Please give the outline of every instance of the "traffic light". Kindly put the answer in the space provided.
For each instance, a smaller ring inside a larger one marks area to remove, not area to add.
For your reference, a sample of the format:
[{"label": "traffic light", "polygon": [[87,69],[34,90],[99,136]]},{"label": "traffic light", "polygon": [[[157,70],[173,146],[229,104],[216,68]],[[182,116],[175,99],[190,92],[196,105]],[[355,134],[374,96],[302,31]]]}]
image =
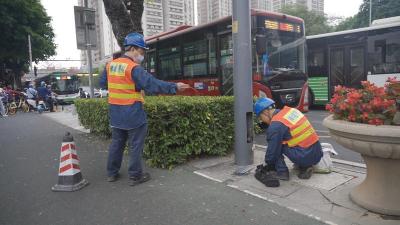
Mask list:
[{"label": "traffic light", "polygon": [[34,66],[34,76],[37,77],[37,68],[38,67]]}]

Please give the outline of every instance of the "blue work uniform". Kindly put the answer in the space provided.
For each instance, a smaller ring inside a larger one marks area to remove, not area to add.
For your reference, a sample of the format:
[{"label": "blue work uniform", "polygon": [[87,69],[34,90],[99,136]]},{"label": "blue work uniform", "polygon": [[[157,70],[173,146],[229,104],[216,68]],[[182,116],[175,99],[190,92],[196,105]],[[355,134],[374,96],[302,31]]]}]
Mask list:
[{"label": "blue work uniform", "polygon": [[[130,177],[134,178],[142,176],[142,156],[145,138],[147,134],[147,119],[146,112],[144,111],[142,102],[137,101],[131,105],[117,105],[109,104],[109,119],[112,130],[112,142],[110,146],[107,165],[107,172],[108,176],[116,176],[118,173],[121,166],[124,148],[127,140],[129,145],[129,165],[128,172]],[[161,93],[166,94],[176,94],[177,86],[175,83],[162,81],[157,79],[149,73],[141,66],[136,66],[131,73],[131,77],[135,84],[135,90],[139,91],[143,90],[148,94],[157,94]],[[108,84],[107,79],[107,72],[105,68],[101,76],[100,83],[101,88],[107,89]],[[122,57],[130,59],[127,55]]]},{"label": "blue work uniform", "polygon": [[[288,145],[283,143],[283,141],[291,140],[291,135],[287,126],[280,122],[276,121],[272,121],[266,132],[268,145],[265,156],[265,162],[269,165],[275,165],[276,172],[287,172],[288,168],[284,160],[284,155],[288,157],[292,162],[301,167],[308,167],[317,164],[323,156],[322,148],[320,142],[318,141],[306,149],[298,146],[292,147],[288,147]],[[274,113],[275,116],[280,110],[276,109]]]},{"label": "blue work uniform", "polygon": [[37,88],[37,91],[38,97],[44,100],[47,100],[49,95],[52,93],[44,86],[40,86],[42,87]]}]

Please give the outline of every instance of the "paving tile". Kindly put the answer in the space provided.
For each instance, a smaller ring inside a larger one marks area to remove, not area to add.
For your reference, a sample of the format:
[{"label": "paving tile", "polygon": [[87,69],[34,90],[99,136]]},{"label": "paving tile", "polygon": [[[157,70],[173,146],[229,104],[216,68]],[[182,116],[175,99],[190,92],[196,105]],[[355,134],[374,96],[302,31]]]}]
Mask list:
[{"label": "paving tile", "polygon": [[251,175],[246,176],[242,176],[241,179],[236,180],[229,184],[239,187],[240,190],[259,191],[263,191],[270,194],[281,197],[285,197],[301,189],[303,187],[300,185],[295,183],[282,181],[280,187],[275,188],[267,187],[263,184],[254,178],[254,173],[249,174]]},{"label": "paving tile", "polygon": [[296,174],[291,173],[291,181],[294,182],[307,186],[319,189],[328,190],[332,190],[337,187],[355,178],[352,176],[334,172],[332,172],[328,174],[313,174],[311,178],[307,180],[299,179]]}]

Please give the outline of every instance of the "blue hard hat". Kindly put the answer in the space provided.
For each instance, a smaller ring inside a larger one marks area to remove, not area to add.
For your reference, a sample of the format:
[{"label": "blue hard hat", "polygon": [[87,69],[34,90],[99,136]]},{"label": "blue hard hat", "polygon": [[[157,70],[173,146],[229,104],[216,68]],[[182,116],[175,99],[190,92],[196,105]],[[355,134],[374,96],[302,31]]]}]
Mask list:
[{"label": "blue hard hat", "polygon": [[144,36],[141,34],[135,32],[127,35],[124,40],[124,45],[125,47],[130,46],[134,46],[142,48],[147,50],[148,49],[149,49],[144,39]]},{"label": "blue hard hat", "polygon": [[269,109],[275,108],[275,104],[274,100],[273,100],[269,98],[264,97],[257,99],[257,100],[254,104],[254,111],[257,117],[260,116],[260,115],[264,110]]}]

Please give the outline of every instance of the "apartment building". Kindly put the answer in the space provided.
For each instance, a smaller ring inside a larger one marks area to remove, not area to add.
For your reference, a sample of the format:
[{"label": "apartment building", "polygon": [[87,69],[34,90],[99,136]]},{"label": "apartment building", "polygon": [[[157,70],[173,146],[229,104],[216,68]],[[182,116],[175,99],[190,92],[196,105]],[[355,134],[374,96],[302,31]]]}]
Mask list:
[{"label": "apartment building", "polygon": [[[219,18],[233,14],[232,13],[232,0],[197,0],[198,20],[199,24],[206,23],[210,22]],[[259,9],[263,10],[272,11],[272,0],[251,0],[250,7],[254,9]]]},{"label": "apartment building", "polygon": [[[194,25],[195,20],[194,5],[194,0],[152,0],[150,1],[145,1],[142,19],[142,27],[145,36],[150,36],[185,24]],[[120,49],[112,30],[111,24],[105,12],[104,4],[102,0],[88,0],[88,7],[96,10],[96,20],[97,42],[97,49],[92,51],[92,60],[93,68],[97,68],[103,65],[112,58],[112,54]],[[87,55],[86,51],[81,51],[82,65],[83,69],[87,69]],[[83,0],[79,0],[78,5],[83,6]]]},{"label": "apartment building", "polygon": [[324,13],[324,0],[267,0],[271,2],[272,7],[272,11],[274,11],[279,12],[282,8],[283,6],[291,4],[298,4],[306,6],[310,11],[313,10],[322,13]]}]

